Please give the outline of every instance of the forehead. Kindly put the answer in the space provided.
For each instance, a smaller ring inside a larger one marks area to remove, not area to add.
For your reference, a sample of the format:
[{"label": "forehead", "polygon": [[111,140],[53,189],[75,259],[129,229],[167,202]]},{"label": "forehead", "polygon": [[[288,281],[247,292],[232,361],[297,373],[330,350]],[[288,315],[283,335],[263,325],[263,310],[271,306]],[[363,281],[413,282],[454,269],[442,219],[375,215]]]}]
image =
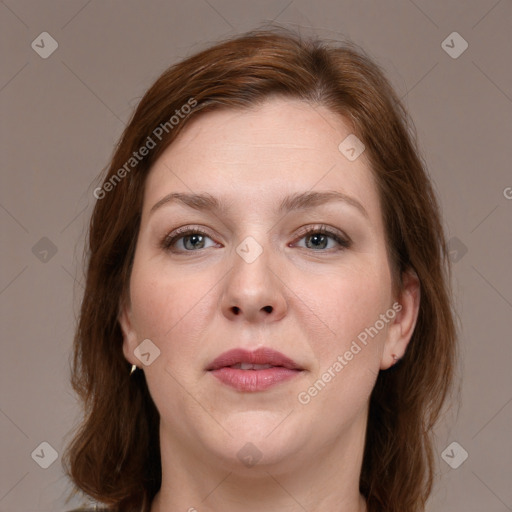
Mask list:
[{"label": "forehead", "polygon": [[145,212],[163,196],[172,191],[194,193],[206,191],[216,197],[223,198],[279,202],[284,195],[311,190],[336,190],[356,197],[365,207],[370,215],[380,216],[376,187],[365,153],[352,162],[340,151],[339,146],[352,132],[347,122],[339,115],[322,106],[314,105],[298,100],[273,98],[258,106],[241,110],[227,109],[207,112],[190,121],[177,138],[162,154],[150,171],[145,188],[144,208]]}]

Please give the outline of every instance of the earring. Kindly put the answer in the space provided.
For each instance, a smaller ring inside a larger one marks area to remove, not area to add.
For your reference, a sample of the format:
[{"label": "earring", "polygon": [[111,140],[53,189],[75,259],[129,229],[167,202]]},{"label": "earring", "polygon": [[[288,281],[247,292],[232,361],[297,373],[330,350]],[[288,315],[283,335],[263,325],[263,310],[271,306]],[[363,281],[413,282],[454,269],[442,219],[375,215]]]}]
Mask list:
[{"label": "earring", "polygon": [[393,360],[393,365],[395,365],[399,360],[399,358],[394,354],[392,354]]},{"label": "earring", "polygon": [[131,368],[130,375],[132,375],[138,368],[134,363]]}]

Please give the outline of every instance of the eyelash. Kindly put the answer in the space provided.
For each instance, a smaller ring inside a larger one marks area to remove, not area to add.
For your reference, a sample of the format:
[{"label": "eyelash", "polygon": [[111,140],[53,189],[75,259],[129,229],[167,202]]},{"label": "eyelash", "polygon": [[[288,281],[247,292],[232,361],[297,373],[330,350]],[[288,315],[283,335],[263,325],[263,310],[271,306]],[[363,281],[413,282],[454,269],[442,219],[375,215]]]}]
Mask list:
[{"label": "eyelash", "polygon": [[[352,244],[350,238],[329,227],[324,225],[308,227],[300,231],[298,240],[313,234],[318,234],[327,235],[341,247],[328,249],[306,249],[315,252],[328,252],[348,249]],[[192,250],[177,250],[171,248],[179,240],[188,236],[193,235],[206,236],[213,240],[213,238],[210,233],[198,227],[186,226],[175,231],[165,236],[160,243],[160,247],[164,250],[177,253],[187,253],[198,252],[202,249]]]}]

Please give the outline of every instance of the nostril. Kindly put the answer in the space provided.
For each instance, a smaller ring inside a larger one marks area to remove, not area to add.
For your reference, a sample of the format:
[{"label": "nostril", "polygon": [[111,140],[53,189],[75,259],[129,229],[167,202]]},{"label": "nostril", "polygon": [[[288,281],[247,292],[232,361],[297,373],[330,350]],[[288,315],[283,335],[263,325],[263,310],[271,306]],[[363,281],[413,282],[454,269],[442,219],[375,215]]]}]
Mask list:
[{"label": "nostril", "polygon": [[266,306],[261,309],[265,310],[267,313],[271,313],[273,309],[273,307],[271,306]]},{"label": "nostril", "polygon": [[240,311],[240,309],[239,308],[235,306],[235,307],[232,308],[235,315],[238,315]]}]

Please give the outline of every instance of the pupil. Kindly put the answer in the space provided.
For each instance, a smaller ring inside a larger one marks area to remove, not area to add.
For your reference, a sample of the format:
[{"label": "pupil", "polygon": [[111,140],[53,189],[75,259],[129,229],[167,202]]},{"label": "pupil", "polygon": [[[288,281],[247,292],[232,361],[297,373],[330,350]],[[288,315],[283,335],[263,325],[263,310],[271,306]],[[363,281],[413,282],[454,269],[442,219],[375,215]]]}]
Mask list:
[{"label": "pupil", "polygon": [[322,248],[325,244],[321,242],[325,242],[325,236],[320,234],[315,234],[310,237],[310,239],[316,247],[318,247],[320,246],[316,244],[319,242],[322,246]]},{"label": "pupil", "polygon": [[[194,234],[195,235],[190,235],[187,237],[190,243],[188,245],[193,248],[196,248],[201,246],[202,238],[203,238],[202,235]],[[198,242],[198,244],[194,243],[197,242]]]}]

